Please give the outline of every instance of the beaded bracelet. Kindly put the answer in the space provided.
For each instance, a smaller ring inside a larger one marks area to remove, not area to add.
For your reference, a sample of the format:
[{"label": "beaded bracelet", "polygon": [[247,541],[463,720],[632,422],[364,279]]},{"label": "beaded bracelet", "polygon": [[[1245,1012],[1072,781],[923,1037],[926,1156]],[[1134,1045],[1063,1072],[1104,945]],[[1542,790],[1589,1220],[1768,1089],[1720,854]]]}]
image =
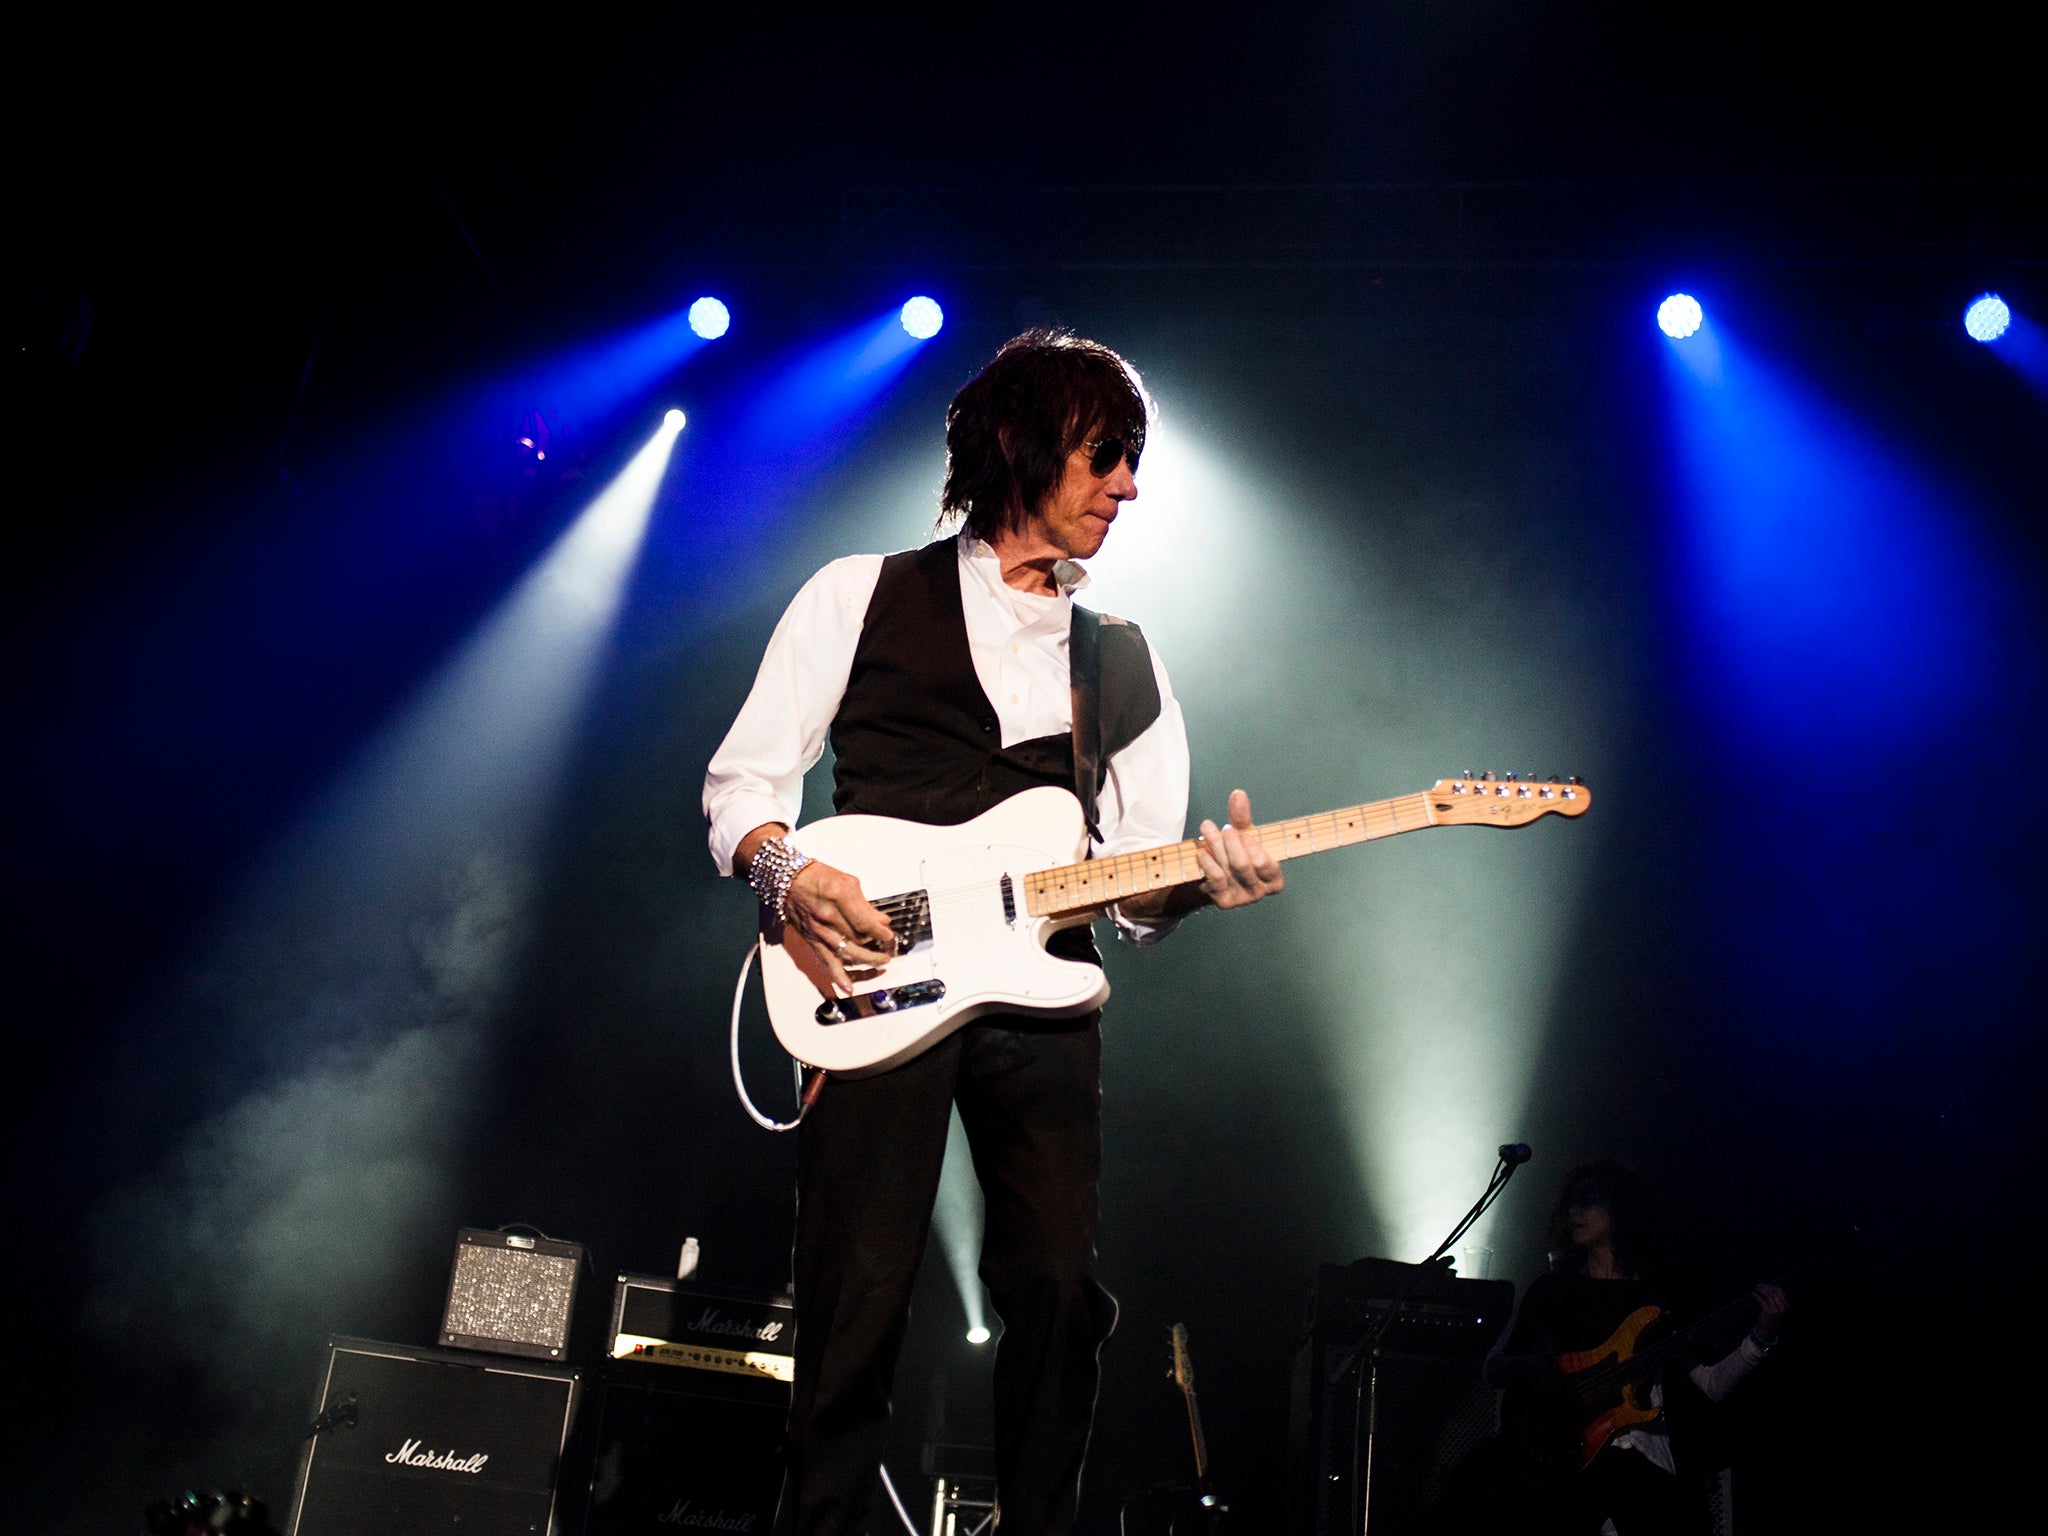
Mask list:
[{"label": "beaded bracelet", "polygon": [[771,838],[760,844],[753,856],[747,874],[748,883],[778,922],[785,922],[787,898],[790,886],[797,873],[814,860],[792,847],[784,838]]}]

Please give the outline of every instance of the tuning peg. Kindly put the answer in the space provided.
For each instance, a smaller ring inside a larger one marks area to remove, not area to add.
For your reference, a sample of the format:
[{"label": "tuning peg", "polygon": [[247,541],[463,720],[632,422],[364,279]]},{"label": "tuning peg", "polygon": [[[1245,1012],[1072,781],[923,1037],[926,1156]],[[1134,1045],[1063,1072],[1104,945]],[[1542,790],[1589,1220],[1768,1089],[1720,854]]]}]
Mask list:
[{"label": "tuning peg", "polygon": [[1492,782],[1495,778],[1495,773],[1491,770],[1487,770],[1481,777],[1484,782]]},{"label": "tuning peg", "polygon": [[1462,779],[1471,780],[1474,776],[1471,769],[1468,767],[1463,770],[1460,776]]},{"label": "tuning peg", "polygon": [[1505,782],[1512,783],[1516,781],[1518,776],[1515,772],[1510,771],[1505,776]]}]

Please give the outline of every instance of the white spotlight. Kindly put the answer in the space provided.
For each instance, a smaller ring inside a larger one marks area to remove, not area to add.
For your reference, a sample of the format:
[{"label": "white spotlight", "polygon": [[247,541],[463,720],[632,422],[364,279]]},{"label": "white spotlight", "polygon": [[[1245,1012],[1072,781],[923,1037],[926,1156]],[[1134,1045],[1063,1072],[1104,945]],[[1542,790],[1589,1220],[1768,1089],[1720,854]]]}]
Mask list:
[{"label": "white spotlight", "polygon": [[943,311],[937,301],[925,296],[916,296],[902,306],[899,318],[904,330],[915,339],[925,340],[937,335],[944,323]]},{"label": "white spotlight", "polygon": [[1967,333],[1972,339],[1981,343],[1990,343],[2005,335],[2012,317],[2008,306],[1998,294],[1987,292],[1974,299],[1967,309],[1963,321]]},{"label": "white spotlight", "polygon": [[715,297],[703,296],[694,301],[688,311],[688,320],[692,330],[702,339],[708,340],[720,338],[729,330],[731,316],[727,306]]},{"label": "white spotlight", "polygon": [[969,1328],[966,1335],[967,1341],[972,1344],[981,1345],[988,1343],[992,1336],[991,1330],[986,1326],[977,1324]]},{"label": "white spotlight", "polygon": [[1665,335],[1674,339],[1684,339],[1696,334],[1703,323],[1703,310],[1698,301],[1689,294],[1678,293],[1665,298],[1657,312],[1657,323]]},{"label": "white spotlight", "polygon": [[679,408],[670,408],[665,414],[663,419],[665,427],[674,432],[680,432],[686,424],[686,414]]}]

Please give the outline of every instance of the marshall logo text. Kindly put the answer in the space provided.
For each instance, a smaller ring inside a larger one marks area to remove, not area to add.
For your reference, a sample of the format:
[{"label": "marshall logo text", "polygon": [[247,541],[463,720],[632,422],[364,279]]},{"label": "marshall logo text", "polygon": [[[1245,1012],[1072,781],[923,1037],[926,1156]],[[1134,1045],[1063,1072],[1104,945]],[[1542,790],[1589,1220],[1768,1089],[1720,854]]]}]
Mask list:
[{"label": "marshall logo text", "polygon": [[771,1343],[779,1338],[785,1326],[781,1320],[774,1320],[763,1323],[730,1319],[714,1308],[708,1306],[688,1330],[693,1333],[732,1337],[745,1337]]},{"label": "marshall logo text", "polygon": [[686,1499],[679,1499],[671,1510],[657,1518],[658,1524],[704,1530],[740,1532],[748,1532],[754,1530],[758,1517],[753,1513],[730,1514],[721,1509],[716,1514],[695,1507]]},{"label": "marshall logo text", "polygon": [[460,1458],[452,1451],[438,1453],[423,1448],[417,1438],[406,1440],[397,1451],[387,1454],[383,1459],[388,1463],[420,1468],[479,1474],[489,1459],[488,1453],[476,1453]]}]

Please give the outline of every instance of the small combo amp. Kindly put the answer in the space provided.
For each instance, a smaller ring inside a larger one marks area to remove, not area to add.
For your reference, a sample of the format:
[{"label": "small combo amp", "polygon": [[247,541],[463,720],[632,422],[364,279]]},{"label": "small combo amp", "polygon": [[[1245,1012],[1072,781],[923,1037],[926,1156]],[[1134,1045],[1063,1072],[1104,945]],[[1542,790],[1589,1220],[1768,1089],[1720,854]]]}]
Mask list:
[{"label": "small combo amp", "polygon": [[583,1248],[573,1243],[479,1229],[460,1230],[439,1339],[442,1345],[560,1361],[566,1358]]},{"label": "small combo amp", "polygon": [[[1494,1396],[1481,1380],[1482,1361],[1505,1329],[1514,1307],[1514,1285],[1507,1280],[1466,1280],[1384,1259],[1362,1259],[1350,1265],[1323,1265],[1308,1302],[1304,1333],[1295,1363],[1290,1430],[1290,1479],[1295,1530],[1322,1536],[1367,1530],[1405,1533],[1421,1529],[1449,1469],[1494,1431]],[[1376,1372],[1360,1350],[1386,1318],[1398,1295],[1402,1305],[1381,1339]]]},{"label": "small combo amp", "polygon": [[646,1531],[661,1526],[766,1534],[773,1522],[784,1468],[784,1424],[794,1372],[792,1308],[788,1298],[691,1290],[674,1280],[629,1274],[618,1277],[594,1440],[594,1462],[584,1521],[587,1536]]},{"label": "small combo amp", "polygon": [[549,1536],[558,1530],[557,1486],[581,1382],[576,1371],[544,1365],[485,1360],[449,1352],[335,1337],[330,1342],[313,1433],[303,1455],[285,1536],[428,1536],[432,1533],[489,1532],[501,1536]]}]

